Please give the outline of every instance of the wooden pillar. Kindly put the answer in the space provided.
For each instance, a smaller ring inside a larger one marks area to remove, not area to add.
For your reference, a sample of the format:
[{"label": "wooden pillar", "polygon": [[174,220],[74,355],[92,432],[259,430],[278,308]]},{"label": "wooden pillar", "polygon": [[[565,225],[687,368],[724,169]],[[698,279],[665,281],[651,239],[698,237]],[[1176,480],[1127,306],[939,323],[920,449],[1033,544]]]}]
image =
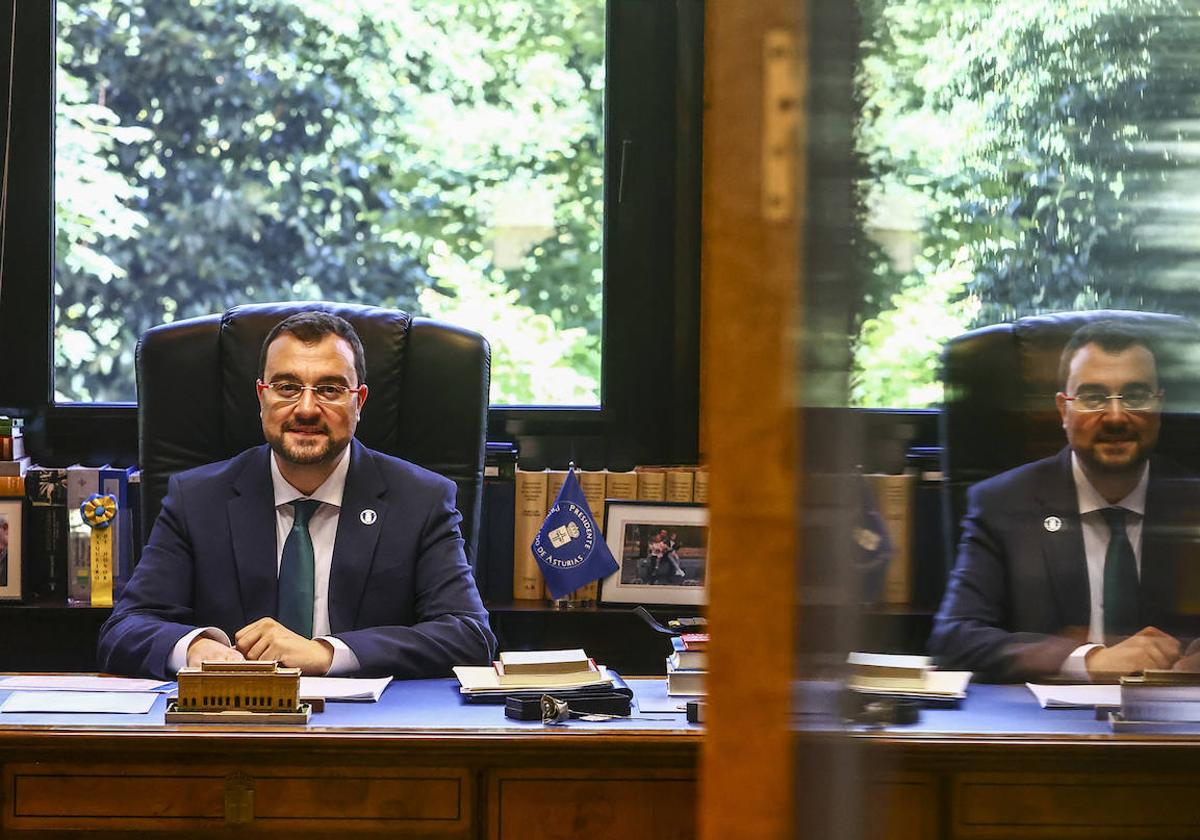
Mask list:
[{"label": "wooden pillar", "polygon": [[789,723],[793,663],[798,499],[798,366],[795,325],[799,322],[800,256],[804,186],[801,147],[805,82],[802,69],[804,0],[711,0],[706,7],[702,257],[702,436],[710,469],[710,666],[708,728],[703,758],[699,822],[703,839],[793,837],[793,762]]}]

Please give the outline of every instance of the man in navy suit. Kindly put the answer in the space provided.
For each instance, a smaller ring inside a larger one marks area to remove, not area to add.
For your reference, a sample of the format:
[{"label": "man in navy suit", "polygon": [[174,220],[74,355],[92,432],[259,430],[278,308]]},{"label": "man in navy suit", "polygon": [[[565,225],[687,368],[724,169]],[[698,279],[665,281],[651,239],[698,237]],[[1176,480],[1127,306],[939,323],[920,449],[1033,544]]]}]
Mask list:
[{"label": "man in navy suit", "polygon": [[1173,538],[1198,506],[1194,483],[1180,469],[1151,455],[1159,437],[1161,392],[1150,337],[1116,322],[1104,321],[1084,326],[1070,339],[1062,355],[1056,404],[1069,445],[1056,456],[1019,467],[971,487],[956,565],[935,622],[930,647],[942,666],[976,671],[983,680],[1020,681],[1055,675],[1083,681],[1175,666],[1181,656],[1177,635],[1186,629],[1176,609],[1182,545]]},{"label": "man in navy suit", "polygon": [[367,449],[352,437],[368,393],[361,341],[348,322],[328,313],[304,311],[276,325],[264,342],[257,385],[265,443],[228,460],[175,474],[139,564],[99,636],[99,664],[104,671],[168,678],[182,667],[208,660],[276,660],[312,675],[391,675],[414,678],[448,675],[453,665],[489,663],[496,643],[465,557],[453,482],[410,463]]}]

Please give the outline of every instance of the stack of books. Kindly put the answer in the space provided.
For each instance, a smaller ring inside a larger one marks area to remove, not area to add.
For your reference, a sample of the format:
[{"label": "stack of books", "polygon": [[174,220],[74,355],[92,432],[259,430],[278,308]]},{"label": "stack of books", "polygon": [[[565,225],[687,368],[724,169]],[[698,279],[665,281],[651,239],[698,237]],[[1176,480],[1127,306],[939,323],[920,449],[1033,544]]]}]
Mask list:
[{"label": "stack of books", "polygon": [[972,676],[972,671],[939,671],[929,657],[919,656],[851,652],[848,657],[849,673],[846,686],[855,692],[938,702],[954,702],[965,698],[967,686]]},{"label": "stack of books", "polygon": [[672,638],[673,653],[667,658],[667,692],[669,696],[688,695],[693,696],[706,694],[705,684],[707,671],[707,647],[709,640],[709,633],[687,633]]},{"label": "stack of books", "polygon": [[455,666],[453,671],[460,683],[460,693],[469,697],[503,696],[508,694],[545,689],[568,690],[582,689],[597,686],[611,687],[615,679],[605,667],[597,664],[581,649],[563,650],[519,651],[502,652],[492,666]]}]

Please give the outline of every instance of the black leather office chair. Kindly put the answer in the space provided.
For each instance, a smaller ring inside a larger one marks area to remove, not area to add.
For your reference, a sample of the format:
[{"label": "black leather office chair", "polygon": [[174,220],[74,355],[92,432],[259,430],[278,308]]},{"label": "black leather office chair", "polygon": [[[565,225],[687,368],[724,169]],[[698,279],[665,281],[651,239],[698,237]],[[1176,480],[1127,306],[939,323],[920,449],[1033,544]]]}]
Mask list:
[{"label": "black leather office chair", "polygon": [[1061,352],[1070,336],[1087,322],[1111,318],[1147,329],[1156,343],[1160,383],[1165,390],[1164,415],[1158,451],[1190,467],[1200,467],[1200,327],[1176,315],[1110,310],[1096,310],[1025,317],[1011,323],[988,326],[964,334],[948,342],[943,353],[945,398],[941,416],[944,521],[947,540],[947,562],[953,565],[967,488],[973,483],[1029,461],[1052,455],[1066,444],[1054,397],[1059,388],[1058,368]]},{"label": "black leather office chair", "polygon": [[160,509],[169,477],[176,472],[229,457],[264,442],[255,387],[262,341],[277,323],[299,311],[316,308],[341,316],[354,326],[364,345],[370,394],[355,436],[368,447],[412,461],[457,482],[457,502],[469,559],[474,565],[481,498],[490,374],[490,347],[482,336],[470,331],[396,310],[349,304],[313,303],[274,303],[237,306],[224,313],[159,326],[147,331],[137,346],[139,443],[142,478],[142,537],[147,538]]}]

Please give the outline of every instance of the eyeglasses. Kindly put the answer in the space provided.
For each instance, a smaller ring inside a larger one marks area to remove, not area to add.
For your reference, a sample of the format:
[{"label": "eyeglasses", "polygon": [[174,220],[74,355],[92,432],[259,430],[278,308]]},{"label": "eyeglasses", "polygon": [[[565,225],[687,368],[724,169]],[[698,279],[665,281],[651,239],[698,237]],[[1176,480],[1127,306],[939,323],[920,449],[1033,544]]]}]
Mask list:
[{"label": "eyeglasses", "polygon": [[351,387],[340,384],[330,384],[308,385],[290,381],[277,381],[269,383],[264,383],[259,379],[257,386],[259,392],[270,391],[271,395],[277,402],[290,403],[299,401],[305,391],[311,390],[319,403],[335,405],[347,402],[351,395],[361,395],[363,386]]},{"label": "eyeglasses", "polygon": [[1107,410],[1110,400],[1119,400],[1123,410],[1134,412],[1149,411],[1157,406],[1162,396],[1163,391],[1154,391],[1144,388],[1132,388],[1127,393],[1106,394],[1101,391],[1088,391],[1078,392],[1074,395],[1063,395],[1066,400],[1070,401],[1073,409],[1082,413],[1095,413]]}]

